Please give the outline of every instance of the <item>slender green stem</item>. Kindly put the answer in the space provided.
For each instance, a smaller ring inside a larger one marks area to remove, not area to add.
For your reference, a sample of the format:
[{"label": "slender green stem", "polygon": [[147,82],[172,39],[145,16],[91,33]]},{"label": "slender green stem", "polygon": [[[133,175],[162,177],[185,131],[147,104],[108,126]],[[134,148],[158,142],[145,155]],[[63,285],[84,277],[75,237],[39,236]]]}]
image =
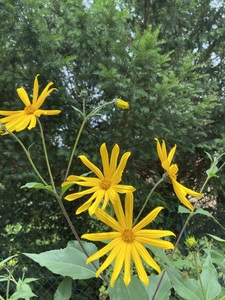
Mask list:
[{"label": "slender green stem", "polygon": [[[169,257],[170,259],[171,261],[172,259],[174,254],[177,248],[183,234],[189,222],[189,221],[193,214],[194,213],[190,212],[180,233],[175,244],[174,248]],[[165,270],[164,270],[156,288],[155,292],[152,298],[152,300],[154,300],[160,286],[162,282],[163,278],[165,274]],[[204,189],[210,178],[208,175],[207,177],[201,188],[200,193],[202,193]],[[197,204],[197,200],[194,206],[194,210]]]},{"label": "slender green stem", "polygon": [[153,187],[147,197],[138,215],[134,221],[133,223],[133,227],[136,224],[138,220],[146,206],[150,198],[154,191],[160,183],[161,184],[164,180],[163,176]]},{"label": "slender green stem", "polygon": [[[68,224],[71,230],[75,237],[75,238],[79,244],[82,250],[87,257],[89,257],[89,255],[86,250],[77,232],[74,227],[66,210],[63,204],[61,199],[58,196],[57,198],[58,202],[61,209],[65,218],[66,218]],[[109,284],[109,282],[107,278],[102,274],[101,275],[102,279],[105,280],[106,283]],[[91,263],[95,269],[95,270],[99,270],[94,262],[91,262]]]},{"label": "slender green stem", "polygon": [[28,159],[33,169],[39,178],[43,183],[44,185],[48,185],[39,172],[36,167],[31,157],[29,152],[25,147],[21,140],[14,134],[11,132],[7,130],[8,133],[20,144]]},{"label": "slender green stem", "polygon": [[200,285],[202,292],[203,299],[206,300],[206,298],[204,289],[200,275],[198,265],[197,257],[197,253],[195,250],[194,255],[194,262],[197,275]]},{"label": "slender green stem", "polygon": [[84,117],[84,118],[78,133],[73,147],[70,157],[67,168],[64,179],[64,182],[68,176],[73,159],[74,155],[74,154],[76,150],[79,140],[83,130],[84,126],[86,123],[88,119],[86,118],[88,117]]},{"label": "slender green stem", "polygon": [[39,125],[41,136],[43,148],[44,153],[47,167],[51,183],[54,193],[56,193],[56,190],[54,180],[52,174],[51,168],[50,165],[47,151],[46,146],[45,139],[42,126],[40,121],[38,117],[37,120],[37,121]]}]

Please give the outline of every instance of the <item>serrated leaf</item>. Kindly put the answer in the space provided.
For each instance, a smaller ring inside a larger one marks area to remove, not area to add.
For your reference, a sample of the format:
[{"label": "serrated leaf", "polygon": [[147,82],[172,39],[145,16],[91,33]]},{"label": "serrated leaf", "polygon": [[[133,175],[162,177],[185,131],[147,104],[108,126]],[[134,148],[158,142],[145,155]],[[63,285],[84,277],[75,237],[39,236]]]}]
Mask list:
[{"label": "serrated leaf", "polygon": [[65,277],[61,283],[60,283],[54,296],[54,300],[69,300],[71,298],[72,292],[72,278],[70,277]]},{"label": "serrated leaf", "polygon": [[120,276],[115,282],[115,284],[113,288],[109,286],[108,290],[109,294],[110,300],[135,300],[139,299],[144,300],[148,300],[149,298],[147,294],[146,290],[142,282],[136,277],[132,277],[130,283],[127,287],[124,283],[123,280]]},{"label": "serrated leaf", "polygon": [[51,192],[53,191],[52,186],[50,185],[45,185],[41,183],[35,182],[31,182],[27,183],[23,186],[21,186],[21,189],[26,188],[32,189],[30,188],[38,189],[42,189],[47,190]]},{"label": "serrated leaf", "polygon": [[148,292],[149,299],[153,299],[152,298],[155,293],[156,289],[163,274],[164,274],[162,281],[156,294],[154,299],[157,300],[169,300],[170,298],[170,291],[172,287],[168,276],[166,272],[164,273],[159,274],[161,275],[151,275],[149,278],[149,284],[146,288],[147,294]]},{"label": "serrated leaf", "polygon": [[[72,241],[74,242],[69,243],[67,247],[63,249],[46,251],[39,254],[25,253],[24,254],[32,259],[41,265],[47,268],[52,272],[64,276],[68,276],[74,279],[86,279],[90,278],[95,277],[96,270],[91,263],[86,265],[87,256],[83,252],[80,247],[77,241]],[[91,255],[95,253],[98,249],[93,243],[82,242],[88,254]],[[95,263],[96,266],[99,267],[98,260],[96,260]]]}]

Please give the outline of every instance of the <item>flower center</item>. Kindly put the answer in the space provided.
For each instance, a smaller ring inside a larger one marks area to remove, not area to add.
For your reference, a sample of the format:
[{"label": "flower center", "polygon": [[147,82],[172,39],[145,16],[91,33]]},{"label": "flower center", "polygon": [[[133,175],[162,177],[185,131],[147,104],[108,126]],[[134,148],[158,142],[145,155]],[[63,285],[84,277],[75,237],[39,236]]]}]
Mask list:
[{"label": "flower center", "polygon": [[100,183],[100,185],[101,189],[108,190],[110,188],[111,184],[111,182],[109,180],[105,179],[103,179]]},{"label": "flower center", "polygon": [[124,241],[124,242],[128,243],[132,243],[134,241],[135,237],[134,233],[133,233],[132,229],[125,229],[122,234],[122,238]]},{"label": "flower center", "polygon": [[32,105],[30,105],[26,107],[25,108],[24,110],[27,115],[33,114],[36,110],[36,108]]}]

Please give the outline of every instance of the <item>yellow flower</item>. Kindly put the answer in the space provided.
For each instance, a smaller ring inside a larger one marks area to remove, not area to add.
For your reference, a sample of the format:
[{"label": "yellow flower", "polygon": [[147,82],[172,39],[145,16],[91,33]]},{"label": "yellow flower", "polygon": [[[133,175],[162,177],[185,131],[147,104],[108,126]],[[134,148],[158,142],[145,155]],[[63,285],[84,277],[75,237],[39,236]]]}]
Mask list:
[{"label": "yellow flower", "polygon": [[117,220],[113,218],[101,209],[96,209],[96,215],[99,220],[111,227],[115,231],[101,233],[85,234],[81,237],[93,241],[106,241],[111,240],[108,244],[87,259],[86,264],[101,257],[110,252],[108,256],[96,273],[96,277],[114,261],[113,271],[110,283],[112,288],[123,267],[124,273],[124,282],[126,286],[129,285],[131,278],[131,261],[133,261],[137,271],[138,276],[145,285],[148,285],[149,280],[146,272],[143,266],[142,260],[151,267],[155,269],[159,273],[161,272],[160,267],[151,256],[144,245],[149,245],[163,249],[175,249],[171,242],[159,239],[162,237],[174,235],[172,231],[164,230],[142,229],[152,222],[163,208],[164,207],[158,207],[149,213],[146,217],[133,227],[132,228],[133,214],[133,193],[127,193],[125,199],[125,213],[123,209],[120,201],[116,202],[114,206],[114,209]]},{"label": "yellow flower", "polygon": [[109,200],[113,203],[118,201],[118,193],[123,193],[134,192],[135,188],[131,186],[119,184],[122,178],[122,174],[126,165],[128,159],[131,153],[127,152],[123,155],[117,167],[117,163],[120,150],[117,144],[113,147],[110,162],[107,149],[105,143],[101,145],[100,150],[103,168],[103,173],[101,170],[88,160],[86,156],[81,155],[79,157],[83,163],[85,165],[93,172],[94,172],[97,177],[90,177],[70,175],[67,179],[68,180],[61,185],[64,186],[70,184],[77,184],[83,186],[90,187],[89,189],[79,192],[70,194],[65,197],[65,199],[71,201],[82,197],[86,195],[93,194],[82,206],[81,205],[75,213],[78,214],[88,209],[91,216],[94,213],[101,202],[104,198],[102,209],[106,209],[105,208]]},{"label": "yellow flower", "polygon": [[127,102],[119,98],[117,100],[116,98],[115,104],[118,108],[125,109],[129,109],[129,102]]},{"label": "yellow flower", "polygon": [[170,179],[173,186],[174,191],[179,200],[188,208],[193,212],[194,208],[192,204],[190,203],[186,197],[187,194],[192,195],[192,196],[201,198],[203,195],[199,193],[187,188],[181,184],[177,182],[177,174],[179,169],[178,168],[177,164],[171,164],[174,155],[176,150],[176,145],[171,149],[168,155],[167,156],[167,151],[165,142],[163,139],[161,147],[159,140],[156,137],[155,139],[157,142],[157,152],[161,162],[161,164],[163,168],[166,172]]},{"label": "yellow flower", "polygon": [[62,111],[58,110],[45,110],[39,109],[44,102],[46,98],[52,91],[57,89],[53,88],[49,89],[53,82],[49,82],[38,98],[38,94],[39,87],[38,80],[38,74],[34,81],[33,96],[32,103],[30,102],[28,94],[24,88],[17,88],[17,92],[21,100],[25,104],[25,108],[23,110],[13,111],[0,111],[0,115],[6,116],[0,120],[1,123],[6,124],[6,129],[12,132],[15,131],[21,131],[27,128],[30,130],[36,126],[36,117],[40,117],[42,115],[53,115],[58,114]]}]

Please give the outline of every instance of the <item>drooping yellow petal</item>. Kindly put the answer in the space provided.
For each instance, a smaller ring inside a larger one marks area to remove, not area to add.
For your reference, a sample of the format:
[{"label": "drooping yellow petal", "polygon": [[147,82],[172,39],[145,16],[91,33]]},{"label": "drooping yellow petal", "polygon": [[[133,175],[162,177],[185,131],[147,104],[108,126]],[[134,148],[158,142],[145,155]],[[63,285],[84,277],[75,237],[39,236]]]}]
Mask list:
[{"label": "drooping yellow petal", "polygon": [[143,283],[147,286],[149,282],[148,277],[142,263],[139,253],[133,243],[131,249],[131,254],[137,271],[138,275],[138,276]]},{"label": "drooping yellow petal", "polygon": [[118,277],[120,273],[123,266],[124,261],[126,256],[126,244],[124,243],[123,242],[120,246],[119,251],[120,251],[119,255],[116,256],[115,259],[114,267],[110,282],[110,284],[113,288],[114,287],[114,283],[115,281]]},{"label": "drooping yellow petal", "polygon": [[145,262],[159,273],[161,272],[161,270],[159,266],[156,262],[151,256],[144,246],[142,244],[135,241],[134,243],[134,247],[137,251],[140,256],[142,257]]},{"label": "drooping yellow petal", "polygon": [[126,245],[126,253],[124,261],[124,282],[126,286],[128,286],[131,280],[131,245],[132,244],[128,243]]},{"label": "drooping yellow petal", "polygon": [[39,108],[40,108],[47,97],[47,96],[55,90],[57,89],[55,88],[48,89],[51,88],[49,87],[53,85],[53,82],[49,82],[42,92],[40,96],[38,98],[36,104],[38,109]]}]

